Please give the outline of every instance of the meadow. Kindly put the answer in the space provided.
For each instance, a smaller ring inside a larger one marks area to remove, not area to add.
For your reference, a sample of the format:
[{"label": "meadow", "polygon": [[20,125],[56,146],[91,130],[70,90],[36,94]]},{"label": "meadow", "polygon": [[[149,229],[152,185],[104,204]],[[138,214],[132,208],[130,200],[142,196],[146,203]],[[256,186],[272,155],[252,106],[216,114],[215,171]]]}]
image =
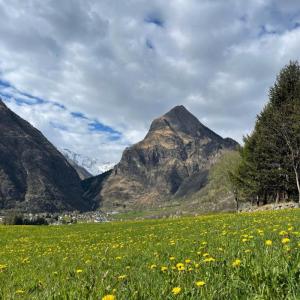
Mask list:
[{"label": "meadow", "polygon": [[117,222],[98,224],[83,224],[55,226],[0,226],[0,299],[102,299],[106,300],[123,299],[300,299],[300,209],[291,210],[236,214],[223,214],[173,219]]}]

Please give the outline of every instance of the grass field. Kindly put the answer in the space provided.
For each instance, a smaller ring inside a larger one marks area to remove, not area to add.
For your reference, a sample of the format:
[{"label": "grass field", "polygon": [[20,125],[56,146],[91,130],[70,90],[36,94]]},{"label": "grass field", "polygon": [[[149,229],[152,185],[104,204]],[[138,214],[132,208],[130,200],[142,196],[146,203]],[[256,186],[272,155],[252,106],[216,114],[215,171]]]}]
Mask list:
[{"label": "grass field", "polygon": [[133,221],[98,224],[85,224],[41,227],[37,226],[0,226],[0,299],[164,299],[300,299],[300,210],[287,210],[249,214],[228,214],[189,218],[142,221]]}]

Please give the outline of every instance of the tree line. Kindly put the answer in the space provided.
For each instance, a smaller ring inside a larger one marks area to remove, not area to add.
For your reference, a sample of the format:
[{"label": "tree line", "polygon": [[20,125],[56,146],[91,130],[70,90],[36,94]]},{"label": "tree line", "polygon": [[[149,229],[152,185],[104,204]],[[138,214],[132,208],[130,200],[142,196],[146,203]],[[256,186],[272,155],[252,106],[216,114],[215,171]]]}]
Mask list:
[{"label": "tree line", "polygon": [[257,118],[254,130],[248,136],[244,137],[244,145],[240,149],[240,161],[229,172],[230,179],[237,204],[241,199],[259,204],[260,203],[266,204],[272,202],[278,202],[282,200],[292,200],[297,201],[300,205],[300,93],[300,67],[298,61],[292,61],[281,70],[274,84],[269,91],[269,100]]}]

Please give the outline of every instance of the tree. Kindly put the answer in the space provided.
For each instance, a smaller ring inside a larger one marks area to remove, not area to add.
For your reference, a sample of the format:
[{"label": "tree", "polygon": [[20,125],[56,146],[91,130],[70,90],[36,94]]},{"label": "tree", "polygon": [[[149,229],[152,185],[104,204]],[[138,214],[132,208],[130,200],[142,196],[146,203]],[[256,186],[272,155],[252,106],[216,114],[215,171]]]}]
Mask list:
[{"label": "tree", "polygon": [[244,146],[241,152],[242,159],[240,165],[236,174],[240,180],[243,192],[247,197],[252,199],[255,195],[258,201],[262,197],[265,204],[270,199],[275,199],[278,201],[281,196],[294,195],[298,192],[298,201],[300,205],[300,95],[300,68],[298,62],[291,62],[286,67],[281,70],[273,87],[271,87],[269,94],[269,102],[258,116],[254,129],[251,135],[245,138],[244,142]]},{"label": "tree", "polygon": [[274,86],[270,90],[270,100],[269,104],[258,120],[262,121],[265,118],[264,128],[269,137],[266,143],[269,144],[269,148],[276,149],[277,153],[275,162],[284,175],[288,175],[290,169],[293,171],[294,178],[298,193],[298,202],[300,205],[300,119],[300,67],[298,62],[290,62],[290,64],[281,71]]}]

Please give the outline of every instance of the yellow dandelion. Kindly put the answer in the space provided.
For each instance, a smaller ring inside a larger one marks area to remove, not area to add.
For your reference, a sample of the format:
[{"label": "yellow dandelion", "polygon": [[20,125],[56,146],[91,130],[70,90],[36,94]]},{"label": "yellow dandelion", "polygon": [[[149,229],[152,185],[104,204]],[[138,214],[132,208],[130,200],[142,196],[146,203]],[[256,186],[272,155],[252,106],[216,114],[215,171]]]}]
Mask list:
[{"label": "yellow dandelion", "polygon": [[120,280],[123,280],[127,278],[127,275],[122,275],[118,276],[119,281]]},{"label": "yellow dandelion", "polygon": [[285,231],[283,230],[279,232],[279,235],[284,236],[282,235],[286,235],[289,234]]},{"label": "yellow dandelion", "polygon": [[178,263],[177,262],[176,267],[179,271],[181,271],[185,270],[185,267],[183,263]]},{"label": "yellow dandelion", "polygon": [[198,281],[195,283],[197,287],[202,287],[206,284],[205,281]]},{"label": "yellow dandelion", "polygon": [[157,266],[158,265],[152,264],[150,267],[150,269],[155,269]]},{"label": "yellow dandelion", "polygon": [[190,259],[186,259],[185,262],[186,264],[187,262],[187,264],[191,262],[191,260]]},{"label": "yellow dandelion", "polygon": [[213,262],[216,260],[212,257],[208,257],[204,259],[204,262]]},{"label": "yellow dandelion", "polygon": [[172,290],[173,295],[177,295],[181,292],[181,288],[179,287],[174,287]]},{"label": "yellow dandelion", "polygon": [[168,258],[172,261],[176,259],[174,258],[176,257],[172,256]]},{"label": "yellow dandelion", "polygon": [[288,238],[283,238],[281,242],[283,243],[281,244],[286,244],[290,242],[290,239]]},{"label": "yellow dandelion", "polygon": [[271,246],[272,244],[272,240],[266,240],[265,243],[267,246]]},{"label": "yellow dandelion", "polygon": [[168,267],[164,266],[162,266],[161,269],[162,272],[164,272],[168,270]]},{"label": "yellow dandelion", "polygon": [[7,265],[5,264],[0,264],[0,272],[5,270],[6,268],[7,270]]},{"label": "yellow dandelion", "polygon": [[77,269],[76,272],[78,274],[82,273],[84,271],[81,269]]},{"label": "yellow dandelion", "polygon": [[233,267],[239,267],[241,264],[241,260],[239,259],[237,259],[233,261],[232,264]]}]

